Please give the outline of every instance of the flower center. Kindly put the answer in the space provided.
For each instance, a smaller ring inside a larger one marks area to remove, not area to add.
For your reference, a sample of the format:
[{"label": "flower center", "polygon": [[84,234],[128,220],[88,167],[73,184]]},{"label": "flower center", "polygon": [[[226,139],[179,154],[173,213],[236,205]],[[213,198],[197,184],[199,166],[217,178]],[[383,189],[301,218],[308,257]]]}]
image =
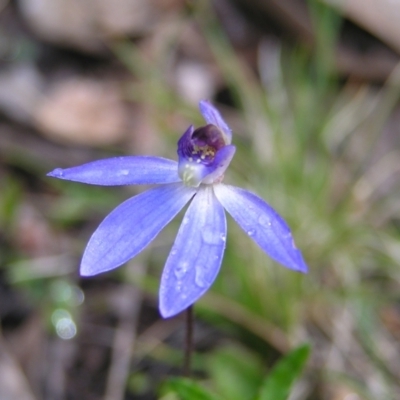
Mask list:
[{"label": "flower center", "polygon": [[195,156],[188,158],[196,159],[197,162],[202,162],[200,161],[205,160],[209,161],[213,159],[215,155],[216,151],[213,147],[206,145],[202,146],[194,145],[193,148],[192,152],[192,156]]},{"label": "flower center", "polygon": [[[218,126],[211,124],[195,129],[189,128],[181,138],[178,143],[179,167],[178,172],[184,183],[189,186],[193,186],[197,187],[201,182],[206,182],[207,176],[213,173],[220,165],[214,165],[220,150],[227,146],[225,136]],[[216,180],[213,176],[210,179],[210,183]]]},{"label": "flower center", "polygon": [[223,136],[219,128],[211,124],[209,124],[193,131],[190,142],[189,142],[185,152],[188,160],[192,162],[208,164],[214,160],[215,155],[218,150],[226,145],[224,141]]}]

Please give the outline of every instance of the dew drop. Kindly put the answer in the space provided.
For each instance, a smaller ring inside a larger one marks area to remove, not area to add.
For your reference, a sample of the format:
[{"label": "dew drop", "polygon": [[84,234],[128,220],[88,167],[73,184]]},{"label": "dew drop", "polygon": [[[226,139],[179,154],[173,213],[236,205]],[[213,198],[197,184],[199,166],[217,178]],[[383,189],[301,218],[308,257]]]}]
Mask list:
[{"label": "dew drop", "polygon": [[125,169],[123,170],[121,170],[121,174],[125,176],[129,175],[129,170]]},{"label": "dew drop", "polygon": [[172,249],[170,253],[170,255],[172,255],[173,256],[177,254],[177,250],[176,249]]},{"label": "dew drop", "polygon": [[62,177],[64,176],[64,172],[62,168],[58,168],[54,169],[51,173],[51,176],[58,177]]},{"label": "dew drop", "polygon": [[255,230],[251,229],[253,230],[248,230],[247,233],[249,236],[253,236],[255,234]]},{"label": "dew drop", "polygon": [[271,222],[269,218],[266,216],[265,215],[261,215],[258,219],[258,223],[263,226],[267,226],[265,227],[271,226]]},{"label": "dew drop", "polygon": [[209,227],[205,226],[202,232],[202,237],[205,243],[213,245],[219,244],[221,239],[221,238],[220,234],[211,227]]},{"label": "dew drop", "polygon": [[189,222],[189,218],[188,217],[184,217],[182,221],[182,225],[187,225]]},{"label": "dew drop", "polygon": [[207,285],[207,283],[205,271],[204,267],[200,266],[196,266],[195,271],[195,282],[198,287],[203,288]]},{"label": "dew drop", "polygon": [[186,262],[180,262],[174,269],[174,273],[177,279],[181,279],[187,272],[188,267],[188,263]]},{"label": "dew drop", "polygon": [[226,240],[226,236],[223,234],[221,234],[220,237],[223,242],[227,241]]}]

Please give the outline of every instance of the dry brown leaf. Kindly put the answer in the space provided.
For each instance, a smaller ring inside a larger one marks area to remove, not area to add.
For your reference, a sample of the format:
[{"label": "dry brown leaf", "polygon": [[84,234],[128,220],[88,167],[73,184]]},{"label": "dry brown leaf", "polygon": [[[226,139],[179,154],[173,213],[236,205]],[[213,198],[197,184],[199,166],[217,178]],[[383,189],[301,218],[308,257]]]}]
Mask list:
[{"label": "dry brown leaf", "polygon": [[124,137],[128,124],[128,116],[117,87],[113,83],[79,78],[74,78],[56,84],[36,109],[34,117],[36,127],[47,136],[56,141],[62,141],[85,145],[108,145],[118,142]]}]

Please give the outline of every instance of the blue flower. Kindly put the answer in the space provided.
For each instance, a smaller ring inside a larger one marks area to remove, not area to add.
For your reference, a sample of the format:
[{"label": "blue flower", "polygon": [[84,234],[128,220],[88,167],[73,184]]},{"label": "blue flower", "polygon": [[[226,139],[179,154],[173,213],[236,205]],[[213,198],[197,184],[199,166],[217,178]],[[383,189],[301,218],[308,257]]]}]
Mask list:
[{"label": "blue flower", "polygon": [[308,269],[300,252],[295,245],[289,228],[282,218],[265,202],[254,194],[239,188],[222,184],[224,172],[230,163],[236,150],[231,144],[232,132],[216,109],[208,101],[201,101],[199,107],[207,125],[196,129],[190,126],[178,142],[178,162],[158,157],[144,156],[130,156],[105,159],[66,169],[57,168],[47,175],[52,177],[89,184],[109,186],[139,184],[156,184],[160,185],[125,201],[106,217],[91,237],[83,255],[80,271],[82,276],[90,276],[117,268],[142,251],[171,220],[191,201],[182,222],[162,274],[159,297],[159,311],[164,318],[170,317],[189,307],[209,289],[219,272],[225,248],[227,231],[225,209],[246,233],[272,258],[288,268],[305,273]]}]

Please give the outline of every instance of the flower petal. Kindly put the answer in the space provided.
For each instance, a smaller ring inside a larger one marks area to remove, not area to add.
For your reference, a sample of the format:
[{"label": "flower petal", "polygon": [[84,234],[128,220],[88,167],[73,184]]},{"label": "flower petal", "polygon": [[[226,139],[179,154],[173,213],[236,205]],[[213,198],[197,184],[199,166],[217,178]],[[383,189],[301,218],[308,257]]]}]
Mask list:
[{"label": "flower petal", "polygon": [[222,117],[219,112],[209,101],[204,100],[199,102],[199,108],[202,115],[205,120],[208,124],[212,124],[220,128],[225,135],[225,143],[230,144],[232,140],[232,132],[231,130]]},{"label": "flower petal", "polygon": [[265,202],[257,196],[245,190],[227,185],[220,184],[213,186],[216,196],[221,203],[245,232],[272,258],[288,268],[305,273],[307,272],[307,267],[301,253],[295,246],[290,229],[282,218]]},{"label": "flower petal", "polygon": [[154,188],[125,201],[110,213],[103,221],[91,237],[83,255],[80,272],[84,276],[90,276],[116,268],[133,257],[146,247],[155,237],[173,218],[184,206],[194,194],[195,190],[179,183],[160,186]]},{"label": "flower petal", "polygon": [[211,185],[200,188],[188,209],[183,220],[173,247],[168,258],[161,278],[159,307],[161,315],[165,318],[175,315],[191,305],[208,290],[218,274],[221,264],[225,247],[226,235],[226,221],[224,209],[215,197]]},{"label": "flower petal", "polygon": [[65,169],[58,168],[47,174],[47,176],[89,184],[109,186],[139,184],[163,184],[177,182],[181,180],[178,175],[178,166],[176,161],[171,160],[159,157],[143,156],[128,156],[124,157],[118,157],[99,160],[74,167]]},{"label": "flower petal", "polygon": [[190,125],[188,128],[180,138],[178,141],[177,146],[177,153],[179,157],[179,160],[183,158],[188,159],[189,156],[186,154],[189,153],[190,154],[192,150],[191,144],[191,140],[194,129],[193,125]]},{"label": "flower petal", "polygon": [[236,147],[232,145],[229,145],[222,148],[217,152],[213,162],[205,168],[206,169],[202,183],[209,184],[213,183],[217,181],[221,181],[225,172],[229,165],[236,151]]}]

